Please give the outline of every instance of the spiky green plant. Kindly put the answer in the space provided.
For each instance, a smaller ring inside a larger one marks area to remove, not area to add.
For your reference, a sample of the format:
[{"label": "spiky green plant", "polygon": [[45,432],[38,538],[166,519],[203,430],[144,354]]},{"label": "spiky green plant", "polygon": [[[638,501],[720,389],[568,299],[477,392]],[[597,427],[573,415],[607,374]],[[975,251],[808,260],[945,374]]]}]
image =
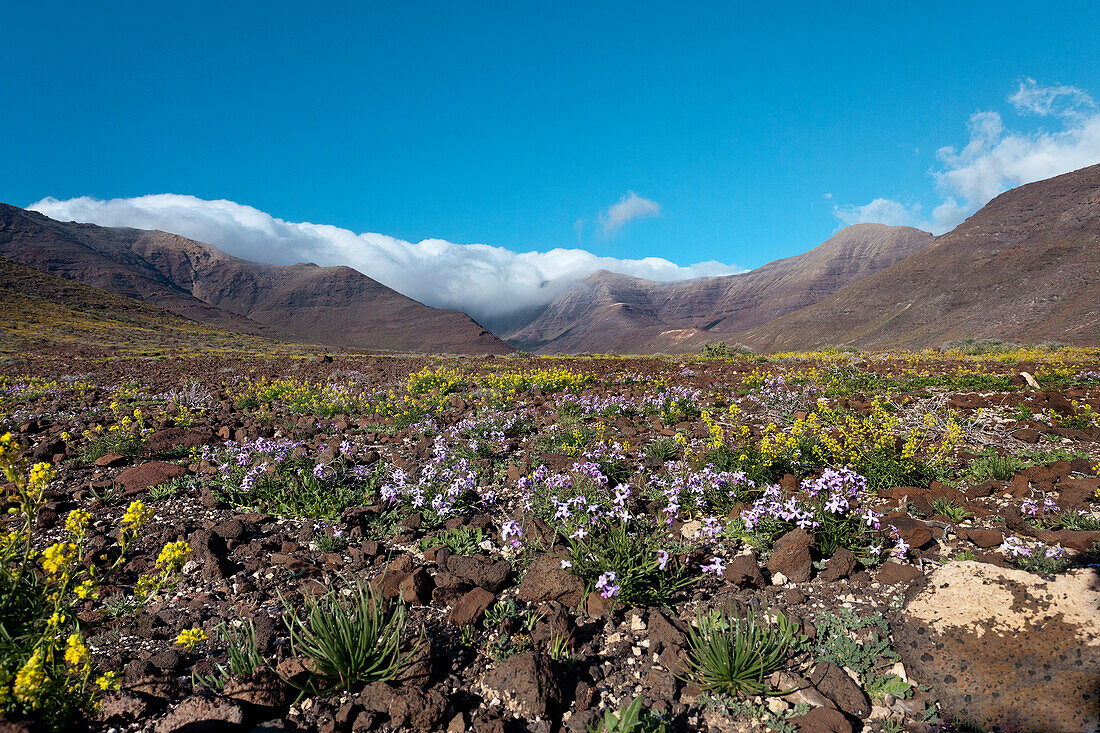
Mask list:
[{"label": "spiky green plant", "polygon": [[588,729],[589,733],[666,733],[667,725],[665,721],[643,710],[643,700],[641,696],[637,696],[616,713],[609,710],[605,711],[603,718],[596,727]]},{"label": "spiky green plant", "polygon": [[798,626],[781,613],[777,613],[775,622],[771,622],[766,614],[750,607],[743,616],[730,609],[714,610],[698,616],[695,627],[688,630],[690,647],[688,678],[708,693],[735,696],[766,695],[785,694],[773,690],[765,678],[782,665],[799,637]]},{"label": "spiky green plant", "polygon": [[406,653],[401,653],[401,642],[406,623],[406,614],[403,604],[388,604],[377,589],[360,580],[353,583],[347,596],[342,599],[340,591],[333,589],[318,597],[303,598],[304,620],[284,598],[284,622],[289,630],[292,653],[309,660],[309,680],[302,689],[303,693],[323,693],[375,682],[392,680],[409,661],[416,651],[417,643]]}]

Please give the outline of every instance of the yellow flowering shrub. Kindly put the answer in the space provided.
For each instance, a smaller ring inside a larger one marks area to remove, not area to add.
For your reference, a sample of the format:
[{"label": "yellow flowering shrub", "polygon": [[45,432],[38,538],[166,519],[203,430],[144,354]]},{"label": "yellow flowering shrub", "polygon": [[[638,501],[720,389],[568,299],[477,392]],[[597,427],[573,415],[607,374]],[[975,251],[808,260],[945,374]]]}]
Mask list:
[{"label": "yellow flowering shrub", "polygon": [[794,420],[787,428],[771,422],[755,438],[749,425],[725,428],[706,412],[703,419],[709,433],[710,460],[724,468],[744,471],[753,481],[774,482],[785,473],[802,474],[828,465],[849,467],[866,477],[871,487],[926,482],[934,470],[949,458],[962,436],[962,428],[953,417],[941,419],[930,413],[924,413],[917,425],[904,425],[896,406],[882,398],[874,398],[868,415],[831,409],[823,398],[818,401],[814,412]]},{"label": "yellow flowering shrub", "polygon": [[188,629],[180,632],[175,641],[176,645],[189,652],[194,650],[195,646],[208,640],[208,635],[203,629]]},{"label": "yellow flowering shrub", "polygon": [[[14,504],[15,527],[0,536],[0,624],[5,632],[0,635],[0,712],[32,714],[54,729],[64,728],[80,711],[92,708],[102,691],[117,685],[117,673],[98,671],[77,619],[77,605],[97,597],[100,584],[126,561],[128,551],[152,513],[138,500],[129,505],[120,523],[118,556],[107,566],[85,558],[85,539],[93,517],[83,509],[72,510],[64,520],[65,537],[42,548],[35,538],[35,518],[44,501],[44,489],[54,478],[54,469],[44,462],[31,465],[21,456],[22,448],[9,433],[0,437],[0,471],[9,484],[7,499]],[[158,558],[153,588],[141,599],[146,599],[173,579],[192,550],[183,541],[167,544]]]}]

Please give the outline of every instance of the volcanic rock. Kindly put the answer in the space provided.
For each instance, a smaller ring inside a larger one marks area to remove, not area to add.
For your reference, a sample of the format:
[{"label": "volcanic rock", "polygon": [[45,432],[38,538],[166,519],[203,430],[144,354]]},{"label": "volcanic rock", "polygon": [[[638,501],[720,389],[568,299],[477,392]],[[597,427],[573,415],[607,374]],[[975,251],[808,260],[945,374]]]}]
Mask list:
[{"label": "volcanic rock", "polygon": [[895,645],[911,678],[934,687],[944,712],[988,728],[1045,731],[1093,730],[1100,724],[1099,685],[1100,675],[1100,587],[1095,569],[1074,570],[1049,580],[1025,571],[972,562],[952,562],[933,571],[920,591],[913,595],[891,625]]}]

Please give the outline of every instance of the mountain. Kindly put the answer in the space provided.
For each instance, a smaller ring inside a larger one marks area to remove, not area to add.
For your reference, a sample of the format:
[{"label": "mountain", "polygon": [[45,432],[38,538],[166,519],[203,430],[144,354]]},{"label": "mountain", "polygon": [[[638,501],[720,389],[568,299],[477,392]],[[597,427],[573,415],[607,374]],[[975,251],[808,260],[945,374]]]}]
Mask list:
[{"label": "mountain", "polygon": [[623,353],[682,352],[747,330],[826,298],[847,284],[855,282],[897,262],[929,245],[933,235],[910,227],[861,224],[845,228],[819,246],[803,254],[771,262],[746,273],[668,283],[657,282],[601,271],[554,299],[536,319],[504,337],[514,346],[543,353],[564,353],[613,351]]},{"label": "mountain", "polygon": [[951,232],[936,238],[931,245],[888,268],[842,288],[828,298],[739,335],[739,341],[758,349],[772,351],[835,345],[882,348],[939,346],[945,342],[968,337],[999,339],[1032,344],[1050,340],[1086,345],[1100,343],[1100,164],[1020,187],[999,195]]},{"label": "mountain", "polygon": [[159,307],[25,266],[0,256],[0,352],[9,355],[29,352],[52,353],[66,349],[101,357],[105,350],[113,354],[161,354],[167,352],[193,353],[197,347],[220,352],[272,353],[295,348],[290,345],[228,331],[194,321]]},{"label": "mountain", "polygon": [[25,265],[162,307],[196,321],[242,333],[294,339],[336,347],[458,353],[506,353],[513,350],[465,314],[428,307],[402,295],[349,267],[319,267],[313,264],[283,266],[255,263],[231,256],[209,245],[166,232],[59,222],[37,213],[0,203],[0,255]]}]

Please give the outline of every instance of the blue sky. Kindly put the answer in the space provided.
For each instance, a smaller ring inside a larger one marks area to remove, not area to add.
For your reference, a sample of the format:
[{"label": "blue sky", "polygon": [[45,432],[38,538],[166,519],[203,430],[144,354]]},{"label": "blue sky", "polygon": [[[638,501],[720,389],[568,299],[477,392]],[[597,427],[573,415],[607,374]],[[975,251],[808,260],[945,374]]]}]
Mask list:
[{"label": "blue sky", "polygon": [[[25,207],[45,197],[115,199],[167,193],[240,203],[287,222],[312,222],[414,242],[484,243],[519,252],[578,247],[609,258],[661,257],[683,266],[710,260],[746,268],[804,251],[829,237],[842,223],[875,218],[935,226],[934,208],[952,198],[958,210],[938,212],[946,223],[985,202],[965,201],[1065,166],[1100,162],[1089,137],[1100,91],[1100,3],[998,3],[927,4],[512,2],[488,3],[42,3],[7,3],[0,24],[0,64],[6,87],[0,134],[7,143],[0,170],[0,200]],[[1033,146],[1054,145],[1053,160],[1001,150],[997,172],[976,172],[1006,139]],[[955,146],[955,159],[936,155],[943,146]]]}]

